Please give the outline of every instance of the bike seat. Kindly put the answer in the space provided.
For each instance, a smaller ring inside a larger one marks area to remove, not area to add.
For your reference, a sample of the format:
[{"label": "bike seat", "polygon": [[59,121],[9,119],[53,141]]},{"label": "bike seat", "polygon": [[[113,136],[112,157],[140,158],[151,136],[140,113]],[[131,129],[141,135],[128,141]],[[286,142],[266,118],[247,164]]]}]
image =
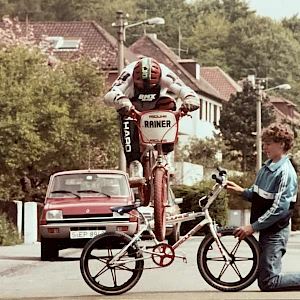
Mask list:
[{"label": "bike seat", "polygon": [[112,212],[116,212],[122,215],[122,214],[127,213],[128,213],[132,210],[137,208],[141,205],[137,204],[131,204],[133,205],[120,206],[110,207],[110,209]]}]

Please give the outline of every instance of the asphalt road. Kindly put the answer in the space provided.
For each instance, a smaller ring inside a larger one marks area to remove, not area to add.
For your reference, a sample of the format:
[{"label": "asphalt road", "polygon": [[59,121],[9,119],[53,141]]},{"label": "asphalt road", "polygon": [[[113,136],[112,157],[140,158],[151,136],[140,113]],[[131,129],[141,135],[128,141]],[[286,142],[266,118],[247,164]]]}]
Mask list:
[{"label": "asphalt road", "polygon": [[[187,259],[187,264],[183,263],[180,259],[176,259],[170,267],[150,270],[145,270],[141,279],[133,289],[124,294],[117,296],[104,296],[96,293],[86,285],[80,273],[79,266],[80,249],[69,249],[60,251],[60,259],[52,262],[40,262],[40,243],[5,247],[0,247],[0,299],[62,300],[79,299],[87,300],[102,299],[142,300],[155,299],[167,300],[220,299],[300,299],[300,292],[261,293],[256,282],[246,289],[235,293],[227,293],[218,291],[209,286],[202,278],[197,268],[196,257],[197,250],[202,237],[193,237],[179,248],[176,252],[185,251]],[[287,253],[283,260],[283,272],[300,272],[299,258],[300,254],[300,232],[292,234],[289,241]]]}]

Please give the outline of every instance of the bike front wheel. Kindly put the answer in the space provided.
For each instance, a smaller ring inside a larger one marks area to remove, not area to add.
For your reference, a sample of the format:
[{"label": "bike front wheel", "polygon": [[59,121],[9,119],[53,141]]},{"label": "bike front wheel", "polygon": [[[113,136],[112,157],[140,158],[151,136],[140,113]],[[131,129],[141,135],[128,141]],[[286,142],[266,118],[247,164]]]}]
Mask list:
[{"label": "bike front wheel", "polygon": [[158,241],[163,241],[165,238],[166,214],[165,209],[165,203],[167,199],[167,193],[168,195],[167,188],[167,183],[165,174],[165,170],[160,168],[155,169],[154,180],[154,229],[156,237]]},{"label": "bike front wheel", "polygon": [[120,252],[122,248],[128,244],[131,240],[129,236],[119,232],[106,232],[99,235],[90,240],[83,249],[80,260],[80,267],[81,273],[86,283],[94,290],[99,293],[106,295],[119,295],[133,288],[140,278],[143,272],[144,262],[142,254],[138,251],[139,246],[135,243],[124,252],[115,265],[110,265],[109,263],[116,254]]},{"label": "bike front wheel", "polygon": [[208,234],[203,240],[198,249],[197,258],[198,268],[202,276],[207,283],[218,290],[232,292],[243,290],[252,284],[256,280],[259,260],[259,246],[257,241],[254,236],[250,236],[241,241],[239,241],[234,237],[233,232],[236,227],[223,227],[218,230],[218,236],[224,248],[231,258],[231,262],[227,264],[221,254],[212,234]]}]

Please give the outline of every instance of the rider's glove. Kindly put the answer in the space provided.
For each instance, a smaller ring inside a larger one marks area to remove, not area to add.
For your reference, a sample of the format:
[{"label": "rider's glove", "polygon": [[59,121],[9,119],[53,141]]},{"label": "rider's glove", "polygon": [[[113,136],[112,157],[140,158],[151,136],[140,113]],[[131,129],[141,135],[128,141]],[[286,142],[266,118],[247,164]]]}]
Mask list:
[{"label": "rider's glove", "polygon": [[128,116],[134,107],[130,100],[125,96],[118,96],[114,101],[115,106],[117,110],[117,111],[121,117]]},{"label": "rider's glove", "polygon": [[181,106],[181,110],[185,112],[190,112],[196,110],[200,107],[199,99],[198,98],[194,96],[188,95],[186,98],[185,97]]}]

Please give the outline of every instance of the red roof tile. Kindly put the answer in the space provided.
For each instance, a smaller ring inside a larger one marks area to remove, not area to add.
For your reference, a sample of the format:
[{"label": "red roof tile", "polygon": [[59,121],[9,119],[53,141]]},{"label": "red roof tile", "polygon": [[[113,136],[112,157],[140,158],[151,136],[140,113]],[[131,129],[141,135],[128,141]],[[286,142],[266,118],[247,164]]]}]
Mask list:
[{"label": "red roof tile", "polygon": [[200,76],[204,78],[207,81],[217,90],[228,100],[230,99],[230,94],[235,94],[242,91],[242,87],[237,83],[226,73],[220,68],[218,66],[214,67],[201,67],[200,72]]},{"label": "red roof tile", "polygon": [[[38,44],[43,39],[43,35],[54,37],[74,38],[81,39],[83,50],[83,54],[90,57],[98,56],[99,58],[100,68],[108,70],[118,70],[118,43],[116,39],[107,32],[94,21],[87,21],[85,22],[32,22],[28,24],[33,27],[34,38]],[[124,55],[127,62],[135,61],[138,57],[125,47],[124,48]],[[61,50],[57,51],[54,51],[54,56],[63,57],[67,55],[71,55],[73,51],[66,51]],[[20,26],[22,30],[21,36],[26,33],[26,23],[21,22]],[[4,29],[4,23],[0,23],[0,28]]]},{"label": "red roof tile", "polygon": [[168,46],[161,41],[148,35],[145,35],[142,37],[132,45],[128,48],[141,57],[146,56],[153,57],[159,61],[159,62],[164,64],[172,70],[175,74],[179,76],[184,83],[200,94],[203,93],[219,100],[227,100],[221,94],[204,79],[198,80],[195,78],[178,62],[180,59]]}]

